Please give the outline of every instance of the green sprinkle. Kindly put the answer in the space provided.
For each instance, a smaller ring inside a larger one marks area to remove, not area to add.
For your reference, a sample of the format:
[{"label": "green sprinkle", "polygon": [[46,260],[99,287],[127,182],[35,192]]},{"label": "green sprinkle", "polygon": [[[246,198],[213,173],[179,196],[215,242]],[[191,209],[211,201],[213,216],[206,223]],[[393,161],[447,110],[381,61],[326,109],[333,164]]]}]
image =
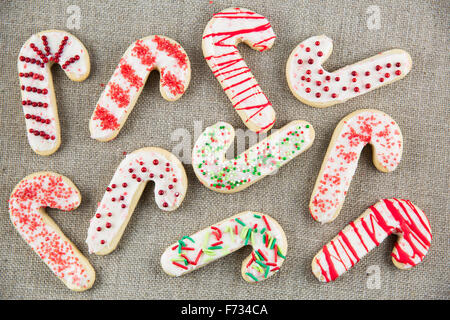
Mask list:
[{"label": "green sprinkle", "polygon": [[258,279],[250,273],[246,272],[248,273],[245,274],[252,278],[255,282],[258,282]]},{"label": "green sprinkle", "polygon": [[203,252],[207,255],[211,256],[215,256],[216,254],[215,252],[208,249],[204,249]]},{"label": "green sprinkle", "polygon": [[260,231],[261,234],[265,234],[264,233],[266,229],[265,227]]},{"label": "green sprinkle", "polygon": [[171,261],[175,261],[180,262],[180,261],[185,262],[186,259],[184,258],[174,258],[172,259],[171,260]]},{"label": "green sprinkle", "polygon": [[260,261],[259,260],[255,260],[255,262],[264,268],[267,268],[267,265],[266,265]]},{"label": "green sprinkle", "polygon": [[251,229],[248,229],[246,237],[245,244],[243,245],[247,245],[248,244],[248,240],[249,240],[251,234],[254,234],[249,230]]},{"label": "green sprinkle", "polygon": [[273,249],[276,242],[276,238],[272,238],[271,244],[270,245],[270,249]]},{"label": "green sprinkle", "polygon": [[247,233],[249,229],[248,227],[244,227],[240,235],[241,239],[244,239],[245,238]]},{"label": "green sprinkle", "polygon": [[259,251],[254,251],[255,255],[255,257],[258,259],[256,260],[264,261],[264,258],[257,252]]},{"label": "green sprinkle", "polygon": [[254,214],[254,217],[260,219],[262,217],[259,215]]},{"label": "green sprinkle", "polygon": [[192,242],[195,243],[195,242],[192,238],[188,236],[184,236],[182,239],[182,240],[187,238],[188,239]]},{"label": "green sprinkle", "polygon": [[278,251],[277,249],[278,256],[279,256],[284,259],[286,259],[286,258],[281,251],[280,247],[279,246],[277,247]]},{"label": "green sprinkle", "polygon": [[230,232],[230,237],[232,242],[234,242],[234,234],[232,229],[231,226],[229,226],[226,228],[226,232]]},{"label": "green sprinkle", "polygon": [[234,220],[240,224],[245,227],[246,225],[246,224],[242,222],[239,218],[237,218]]},{"label": "green sprinkle", "polygon": [[212,246],[208,247],[208,250],[215,250],[222,249],[222,246]]},{"label": "green sprinkle", "polygon": [[202,247],[205,249],[207,247],[208,239],[209,241],[210,232],[209,230],[205,235]]},{"label": "green sprinkle", "polygon": [[265,271],[264,277],[267,278],[267,276],[269,272],[270,269],[268,265]]}]

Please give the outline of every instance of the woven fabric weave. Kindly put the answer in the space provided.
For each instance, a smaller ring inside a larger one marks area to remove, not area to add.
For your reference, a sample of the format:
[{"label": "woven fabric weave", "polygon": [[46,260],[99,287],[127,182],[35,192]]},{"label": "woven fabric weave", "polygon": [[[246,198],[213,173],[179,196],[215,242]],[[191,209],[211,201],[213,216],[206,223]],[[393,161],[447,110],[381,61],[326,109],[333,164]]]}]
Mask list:
[{"label": "woven fabric weave", "polygon": [[[277,1],[192,1],[49,1],[43,2],[9,1],[1,3],[0,59],[2,70],[0,81],[0,143],[1,155],[0,206],[0,299],[357,299],[449,299],[450,285],[448,243],[450,227],[449,214],[449,93],[449,1]],[[227,121],[236,128],[245,128],[205,61],[201,49],[202,33],[212,14],[230,6],[243,6],[267,17],[278,37],[272,49],[262,53],[254,51],[245,45],[238,46],[240,51],[277,113],[276,129],[295,119],[308,120],[316,129],[316,140],[310,149],[272,175],[241,192],[229,195],[216,193],[200,185],[189,163],[185,165],[189,181],[188,193],[181,208],[169,214],[159,210],[153,200],[152,187],[147,186],[116,251],[107,256],[88,255],[85,241],[90,219],[125,151],[129,152],[145,146],[158,146],[171,151],[180,143],[175,133],[183,129],[190,133],[189,145],[194,144],[194,126],[205,128],[219,121]],[[63,231],[89,259],[97,272],[97,280],[92,289],[83,293],[70,292],[47,268],[20,237],[10,222],[8,214],[8,198],[15,185],[29,173],[49,169],[69,177],[80,189],[83,199],[79,208],[70,213],[48,210]],[[313,276],[310,265],[315,253],[345,226],[378,200],[395,196],[411,200],[427,214],[433,230],[433,240],[429,254],[421,264],[407,272],[396,269],[389,258],[396,237],[390,237],[335,283],[322,284]],[[169,278],[160,267],[160,257],[166,247],[180,238],[244,210],[262,211],[276,219],[285,230],[289,244],[287,259],[279,273],[266,281],[251,286],[240,277],[240,265],[251,249],[246,248],[181,278]],[[333,224],[321,225],[311,218],[308,211],[308,202],[334,127],[347,114],[361,108],[373,108],[386,112],[397,121],[403,132],[405,150],[399,167],[393,173],[381,173],[372,165],[370,147],[364,150],[342,211]],[[81,40],[88,49],[92,64],[90,77],[82,83],[71,82],[58,66],[52,69],[59,111],[62,139],[61,148],[54,154],[46,158],[33,153],[26,140],[17,69],[17,55],[22,45],[33,33],[49,29],[61,29],[71,32]],[[133,111],[116,139],[105,144],[89,138],[89,120],[98,98],[127,47],[135,40],[153,34],[165,35],[178,41],[188,53],[192,66],[191,84],[183,97],[175,102],[164,101],[159,92],[159,74],[152,73]],[[285,76],[285,63],[294,47],[309,36],[325,34],[334,40],[334,51],[324,66],[331,71],[392,48],[404,49],[410,53],[413,61],[413,70],[402,80],[330,108],[316,109],[301,103],[290,93]],[[378,289],[371,287],[368,273],[373,265],[379,266],[381,283]],[[379,29],[369,26],[372,5],[378,6],[381,18]],[[72,10],[75,5],[80,11],[80,29],[70,29]]]}]

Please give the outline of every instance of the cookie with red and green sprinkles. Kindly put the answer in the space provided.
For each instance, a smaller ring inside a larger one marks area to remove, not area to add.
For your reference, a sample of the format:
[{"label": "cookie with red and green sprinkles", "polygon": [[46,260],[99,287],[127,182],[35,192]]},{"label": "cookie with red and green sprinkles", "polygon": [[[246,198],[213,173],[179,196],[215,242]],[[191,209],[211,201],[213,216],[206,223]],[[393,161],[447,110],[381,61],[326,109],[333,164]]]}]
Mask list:
[{"label": "cookie with red and green sprinkles", "polygon": [[253,249],[252,253],[242,262],[241,272],[244,280],[252,283],[263,281],[279,271],[286,257],[287,249],[287,240],[284,232],[280,225],[270,216],[257,212],[247,211],[233,216],[189,236],[183,236],[178,241],[167,248],[161,257],[161,264],[164,271],[169,275],[178,277],[206,265],[246,246],[251,245]]},{"label": "cookie with red and green sprinkles", "polygon": [[217,192],[231,193],[240,191],[263,178],[267,175],[272,174],[282,166],[308,149],[314,141],[315,133],[311,124],[302,120],[297,120],[289,123],[266,138],[232,159],[225,159],[226,153],[233,142],[235,134],[232,126],[224,122],[219,122],[207,128],[200,136],[194,146],[192,154],[192,162],[195,174],[203,185]]}]

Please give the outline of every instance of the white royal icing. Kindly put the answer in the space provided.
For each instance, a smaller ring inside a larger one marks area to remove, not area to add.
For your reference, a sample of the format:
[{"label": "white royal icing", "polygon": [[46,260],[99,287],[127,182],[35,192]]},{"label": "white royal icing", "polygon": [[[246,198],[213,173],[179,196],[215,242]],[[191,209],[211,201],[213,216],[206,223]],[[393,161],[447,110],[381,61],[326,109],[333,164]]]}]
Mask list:
[{"label": "white royal icing", "polygon": [[322,65],[331,53],[333,45],[331,39],[323,35],[308,38],[297,46],[292,52],[288,61],[286,70],[289,87],[296,97],[305,103],[320,107],[326,107],[339,103],[368,92],[404,77],[411,70],[412,64],[410,55],[405,51],[398,49],[390,50],[333,72],[326,71]]},{"label": "white royal icing", "polygon": [[250,10],[241,8],[229,8],[213,15],[204,31],[202,45],[205,58],[214,75],[221,85],[232,103],[234,108],[247,126],[252,130],[258,132],[268,131],[273,125],[275,121],[275,112],[250,70],[240,54],[236,45],[240,42],[245,42],[255,50],[262,51],[271,48],[275,40],[276,36],[268,20],[264,17]]},{"label": "white royal icing", "polygon": [[[62,67],[69,59],[77,56],[79,59],[67,65],[64,70],[69,77],[73,80],[84,79],[89,74],[90,68],[89,56],[83,44],[75,37],[69,33],[63,31],[53,30],[49,30],[32,35],[21,48],[18,59],[18,70],[21,89],[23,110],[26,117],[26,124],[28,141],[33,150],[39,153],[48,154],[60,144],[60,133],[55,94],[53,89],[52,78],[50,69],[54,62],[55,57],[59,50],[60,46],[63,42],[64,37],[68,37],[67,43],[64,46],[62,52],[59,56],[59,63]],[[43,36],[46,36],[47,45],[44,45]],[[26,90],[28,88],[35,88],[35,92]],[[51,51],[44,50],[47,46]],[[40,121],[37,121],[35,117],[39,117]],[[35,50],[30,46],[34,46]],[[42,120],[49,120],[45,122]]]},{"label": "white royal icing", "polygon": [[244,279],[250,282],[262,281],[276,273],[284,262],[287,248],[284,232],[275,220],[264,214],[248,211],[239,214],[198,232],[188,237],[184,237],[166,249],[161,258],[161,264],[165,272],[173,276],[180,276],[186,273],[202,267],[211,262],[219,259],[247,245],[252,245],[253,253],[243,262],[242,269]]},{"label": "white royal icing", "polygon": [[155,201],[160,209],[166,211],[172,211],[179,207],[183,200],[187,189],[187,178],[183,167],[181,163],[176,157],[164,150],[157,148],[143,148],[128,154],[120,164],[107,188],[102,200],[99,204],[95,216],[91,219],[86,242],[88,243],[90,253],[96,253],[102,250],[111,248],[112,239],[118,236],[120,230],[131,214],[130,209],[132,202],[136,202],[140,199],[135,199],[135,195],[145,183],[152,180],[155,184],[154,192],[155,194]]},{"label": "white royal icing", "polygon": [[178,99],[183,95],[189,84],[191,71],[189,59],[183,48],[175,41],[166,37],[154,35],[135,41],[125,52],[99,99],[90,121],[91,138],[102,140],[110,140],[117,135],[126,119],[133,108],[140,94],[151,71],[157,69],[160,73],[160,90],[166,100],[173,101]]}]

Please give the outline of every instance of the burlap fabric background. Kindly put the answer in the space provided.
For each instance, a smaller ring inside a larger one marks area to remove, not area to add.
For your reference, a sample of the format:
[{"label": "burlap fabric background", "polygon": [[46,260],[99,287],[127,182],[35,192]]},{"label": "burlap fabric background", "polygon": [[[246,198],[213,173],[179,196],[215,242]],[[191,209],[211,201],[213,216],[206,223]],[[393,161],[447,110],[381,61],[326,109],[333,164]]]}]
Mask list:
[{"label": "burlap fabric background", "polygon": [[[450,7],[448,1],[213,1],[196,1],[55,1],[41,2],[3,1],[0,5],[1,92],[0,121],[1,178],[0,183],[0,299],[111,299],[115,298],[134,299],[348,299],[415,299],[419,298],[448,299],[450,291],[449,254],[449,128],[449,48],[448,35]],[[242,44],[239,49],[277,112],[276,129],[294,119],[304,119],[312,123],[316,131],[316,140],[311,149],[288,164],[277,173],[241,192],[230,195],[215,193],[200,185],[189,163],[185,165],[189,180],[188,194],[179,210],[168,214],[159,210],[153,200],[153,186],[147,187],[116,251],[103,257],[88,254],[85,240],[90,219],[123,154],[145,146],[159,146],[170,151],[180,142],[170,140],[175,129],[184,128],[193,135],[194,121],[202,121],[204,128],[220,120],[229,122],[236,128],[245,128],[203,58],[201,47],[202,32],[212,14],[230,6],[240,6],[255,10],[269,19],[278,37],[272,50],[259,53]],[[13,187],[26,175],[39,170],[51,170],[67,176],[79,187],[83,197],[82,205],[72,213],[48,210],[64,232],[90,260],[98,274],[94,288],[84,293],[70,292],[47,268],[20,237],[9,220],[7,202]],[[430,252],[423,263],[409,271],[400,271],[391,263],[390,254],[396,237],[390,237],[335,283],[321,284],[311,273],[311,260],[317,251],[344,227],[381,198],[394,196],[410,199],[427,213],[433,229],[433,240]],[[180,278],[170,278],[161,269],[159,261],[164,249],[183,235],[188,235],[236,213],[247,209],[264,212],[277,219],[286,232],[289,243],[288,257],[280,272],[269,280],[252,286],[241,279],[240,264],[251,248],[245,249]],[[402,128],[405,147],[402,161],[395,172],[387,174],[378,172],[371,162],[371,148],[364,150],[341,215],[333,223],[323,226],[313,221],[308,212],[309,198],[331,136],[336,125],[346,114],[361,108],[375,108],[390,114]],[[58,67],[52,68],[62,130],[62,147],[50,157],[37,156],[27,144],[16,65],[17,55],[23,43],[32,33],[51,28],[67,30],[77,36],[89,50],[92,65],[90,77],[82,83],[71,82]],[[177,40],[187,51],[193,67],[190,88],[180,100],[170,103],[160,97],[157,72],[152,74],[135,108],[118,137],[111,142],[101,143],[89,137],[88,123],[95,104],[124,51],[135,40],[153,34],[162,34]],[[285,64],[292,49],[307,37],[324,33],[334,40],[334,50],[326,66],[331,71],[392,48],[406,49],[413,58],[413,69],[405,79],[339,105],[324,109],[312,108],[296,100],[288,88],[285,76]],[[368,30],[366,9],[377,4],[381,14],[381,29]],[[66,23],[70,14],[66,12],[68,5],[77,5],[81,11],[80,29],[68,30]],[[369,289],[367,270],[371,265],[380,266],[381,289]]]}]

